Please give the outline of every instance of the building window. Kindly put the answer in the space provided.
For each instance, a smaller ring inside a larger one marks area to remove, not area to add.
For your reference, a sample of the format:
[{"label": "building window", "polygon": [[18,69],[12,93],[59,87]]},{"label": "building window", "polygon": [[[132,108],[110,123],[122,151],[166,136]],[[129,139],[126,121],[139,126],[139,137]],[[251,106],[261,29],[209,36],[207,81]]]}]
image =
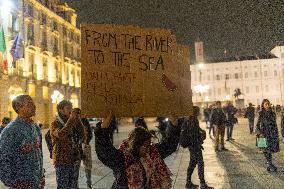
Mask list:
[{"label": "building window", "polygon": [[27,7],[27,12],[28,16],[29,16],[33,17],[34,13],[33,6],[31,6],[30,3]]},{"label": "building window", "polygon": [[220,78],[221,80],[220,75],[216,75],[216,80],[220,80]]},{"label": "building window", "polygon": [[221,95],[221,88],[218,88],[218,95]]},{"label": "building window", "polygon": [[267,71],[264,71],[264,77],[267,77]]},{"label": "building window", "polygon": [[248,73],[246,71],[245,76],[245,78],[248,78]]},{"label": "building window", "polygon": [[56,21],[53,21],[53,30],[56,31],[58,30],[58,26]]},{"label": "building window", "polygon": [[274,75],[276,78],[277,74],[277,70],[274,70]]},{"label": "building window", "polygon": [[48,58],[47,57],[43,57],[43,80],[48,81]]},{"label": "building window", "polygon": [[268,92],[268,85],[265,86],[265,91]]},{"label": "building window", "polygon": [[235,73],[235,79],[238,79],[239,77],[238,73]]},{"label": "building window", "polygon": [[[210,75],[208,75],[207,78],[208,81],[210,81]],[[79,57],[79,50],[78,52],[78,59]]]},{"label": "building window", "polygon": [[42,25],[46,25],[47,23],[47,18],[45,14],[43,12],[41,15],[41,23]]},{"label": "building window", "polygon": [[259,86],[256,86],[256,91],[258,94],[259,90]]},{"label": "building window", "polygon": [[225,78],[227,81],[230,77],[230,75],[228,74],[227,75],[226,73]]},{"label": "building window", "polygon": [[29,24],[27,30],[28,45],[34,45],[34,25],[33,24]]},{"label": "building window", "polygon": [[29,96],[34,97],[36,96],[36,85],[33,83],[29,83],[28,86],[29,92]]},{"label": "building window", "polygon": [[42,91],[43,99],[48,100],[49,96],[48,91],[48,87],[47,86],[43,86]]},{"label": "building window", "polygon": [[256,72],[255,71],[254,75],[257,79],[258,76],[258,73]]},{"label": "building window", "polygon": [[249,93],[249,87],[246,87],[246,93]]},{"label": "building window", "polygon": [[44,32],[42,32],[42,36],[41,45],[42,51],[47,51],[47,34],[44,30]]}]

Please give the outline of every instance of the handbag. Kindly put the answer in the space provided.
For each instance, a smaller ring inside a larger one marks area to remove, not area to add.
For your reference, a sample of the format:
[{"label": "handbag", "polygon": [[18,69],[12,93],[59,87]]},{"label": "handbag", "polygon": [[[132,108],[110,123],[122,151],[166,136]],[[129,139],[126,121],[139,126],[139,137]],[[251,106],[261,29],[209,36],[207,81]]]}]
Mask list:
[{"label": "handbag", "polygon": [[256,140],[256,146],[260,148],[267,148],[267,139],[263,137],[257,137]]}]

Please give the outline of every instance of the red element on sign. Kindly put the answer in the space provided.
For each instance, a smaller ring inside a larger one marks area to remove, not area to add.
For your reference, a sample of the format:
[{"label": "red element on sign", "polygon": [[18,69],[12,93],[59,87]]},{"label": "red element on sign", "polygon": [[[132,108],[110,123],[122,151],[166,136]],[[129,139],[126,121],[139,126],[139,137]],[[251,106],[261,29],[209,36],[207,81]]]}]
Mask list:
[{"label": "red element on sign", "polygon": [[174,91],[178,88],[177,87],[165,74],[162,74],[162,82],[163,82],[165,87],[170,91]]},{"label": "red element on sign", "polygon": [[25,144],[21,146],[21,152],[24,153],[30,153],[31,152],[33,148],[31,147],[33,147],[32,144]]}]

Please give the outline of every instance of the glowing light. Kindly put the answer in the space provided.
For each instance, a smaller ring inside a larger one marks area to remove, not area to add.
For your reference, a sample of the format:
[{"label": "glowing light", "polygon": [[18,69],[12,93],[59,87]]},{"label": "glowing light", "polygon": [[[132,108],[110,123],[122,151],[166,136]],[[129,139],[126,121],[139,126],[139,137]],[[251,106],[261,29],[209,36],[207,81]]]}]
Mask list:
[{"label": "glowing light", "polygon": [[231,98],[230,95],[226,95],[225,99],[228,100],[232,99]]},{"label": "glowing light", "polygon": [[64,95],[63,95],[57,90],[55,90],[51,96],[52,102],[53,103],[57,103],[63,100],[64,99]]},{"label": "glowing light", "polygon": [[14,7],[12,2],[10,0],[6,0],[4,5],[3,1],[4,2],[3,0],[2,3],[0,5],[1,14],[3,17],[3,19],[7,19],[13,8]]},{"label": "glowing light", "polygon": [[207,102],[211,101],[210,100],[208,96],[205,96],[205,101]]},{"label": "glowing light", "polygon": [[205,68],[204,67],[204,63],[199,63],[198,65],[199,69]]},{"label": "glowing light", "polygon": [[197,94],[198,93],[204,93],[208,91],[209,89],[209,85],[204,85],[198,84],[200,85],[194,86],[194,89]]}]

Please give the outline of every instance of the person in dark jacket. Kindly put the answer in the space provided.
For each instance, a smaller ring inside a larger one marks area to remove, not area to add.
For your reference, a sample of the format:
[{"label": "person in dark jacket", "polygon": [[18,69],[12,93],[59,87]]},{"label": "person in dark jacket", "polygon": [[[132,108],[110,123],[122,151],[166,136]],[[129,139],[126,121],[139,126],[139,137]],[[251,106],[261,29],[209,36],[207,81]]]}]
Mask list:
[{"label": "person in dark jacket", "polygon": [[266,138],[267,142],[267,147],[264,152],[267,162],[267,171],[277,171],[277,167],[273,165],[272,160],[272,153],[275,153],[280,151],[279,144],[278,131],[276,121],[276,114],[272,111],[270,103],[270,101],[266,99],[264,99],[261,106],[261,111],[260,111],[256,127],[257,127],[257,137],[262,136]]},{"label": "person in dark jacket", "polygon": [[237,111],[237,109],[230,103],[232,102],[228,102],[227,104],[228,105],[224,107],[224,111],[226,115],[227,122],[226,126],[227,124],[227,140],[225,141],[230,141],[235,140],[232,137],[234,125],[237,123],[237,117],[236,119],[235,115]]},{"label": "person in dark jacket", "polygon": [[114,142],[114,138],[113,140],[114,133],[118,126],[117,120],[116,117],[113,117],[110,123],[109,129],[110,133],[110,136],[109,136],[113,145]]},{"label": "person in dark jacket", "polygon": [[97,155],[100,161],[113,170],[113,173],[115,177],[115,181],[112,188],[115,189],[156,188],[165,189],[170,189],[172,185],[171,173],[163,159],[175,152],[178,145],[180,132],[180,127],[177,123],[177,119],[175,118],[171,119],[171,124],[174,125],[169,131],[167,135],[167,139],[160,143],[155,144],[151,143],[151,139],[152,135],[147,130],[142,127],[135,128],[129,135],[128,139],[123,142],[118,149],[114,147],[108,137],[108,128],[112,115],[110,114],[103,122],[100,127],[96,128],[95,146]]},{"label": "person in dark jacket", "polygon": [[284,110],[282,110],[281,115],[281,129],[282,141],[284,144]]},{"label": "person in dark jacket", "polygon": [[211,119],[211,123],[215,128],[215,151],[219,151],[219,138],[221,135],[221,142],[220,140],[221,146],[221,150],[227,150],[224,146],[224,141],[225,127],[227,120],[226,121],[226,116],[221,106],[221,102],[219,101],[216,102],[216,107],[212,109]]},{"label": "person in dark jacket", "polygon": [[193,106],[193,116],[190,116],[188,122],[189,120],[189,127],[191,135],[190,138],[190,144],[188,148],[189,148],[190,154],[190,160],[189,165],[187,171],[187,181],[186,188],[189,189],[194,189],[199,186],[194,184],[193,184],[191,180],[192,174],[197,164],[198,166],[198,173],[200,181],[201,187],[199,188],[204,189],[213,189],[213,187],[208,186],[205,181],[204,174],[204,166],[203,155],[202,153],[203,147],[202,145],[206,135],[206,132],[200,128],[198,118],[197,118],[200,113],[200,111],[199,107],[195,106]]},{"label": "person in dark jacket", "polygon": [[138,117],[140,118],[136,119],[135,123],[135,127],[142,127],[146,129],[147,131],[148,129],[148,127],[144,119],[144,117]]},{"label": "person in dark jacket", "polygon": [[91,127],[89,121],[86,119],[88,118],[83,118],[81,119],[84,126],[85,127],[86,139],[83,143],[82,145],[83,149],[83,164],[85,167],[85,171],[87,182],[87,189],[91,189],[92,187],[91,175],[92,165],[92,156],[90,142],[92,140],[93,136]]},{"label": "person in dark jacket", "polygon": [[254,125],[255,113],[255,108],[254,108],[252,103],[249,103],[249,107],[247,107],[245,114],[245,118],[246,118],[248,119],[250,134],[252,134],[254,129]]}]

